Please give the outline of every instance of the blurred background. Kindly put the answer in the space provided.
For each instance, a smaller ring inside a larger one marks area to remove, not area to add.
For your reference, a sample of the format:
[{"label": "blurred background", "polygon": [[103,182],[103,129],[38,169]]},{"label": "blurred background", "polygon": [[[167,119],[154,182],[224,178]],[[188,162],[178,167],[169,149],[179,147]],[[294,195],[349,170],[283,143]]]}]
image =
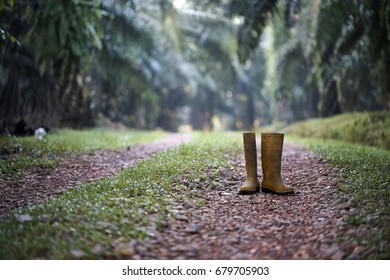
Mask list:
[{"label": "blurred background", "polygon": [[65,127],[80,128],[99,126],[169,130],[233,130],[254,129],[273,123],[290,123],[310,118],[330,116],[348,112],[385,111],[390,110],[390,1],[328,0],[301,1],[297,0],[128,0],[28,0],[0,0],[0,133],[29,134],[39,127],[50,129]]}]

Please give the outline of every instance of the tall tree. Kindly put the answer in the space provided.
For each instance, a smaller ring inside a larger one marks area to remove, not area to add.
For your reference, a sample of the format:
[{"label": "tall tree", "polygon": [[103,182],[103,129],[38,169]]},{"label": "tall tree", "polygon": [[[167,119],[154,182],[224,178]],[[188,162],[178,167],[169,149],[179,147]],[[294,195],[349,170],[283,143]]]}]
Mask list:
[{"label": "tall tree", "polygon": [[[389,97],[388,75],[389,39],[389,1],[346,1],[334,0],[330,1],[320,0],[306,2],[297,0],[281,1],[265,1],[259,0],[248,3],[248,11],[245,15],[245,20],[240,32],[240,57],[243,62],[251,51],[258,46],[261,32],[271,23],[274,33],[274,47],[277,61],[275,71],[277,75],[272,95],[276,97],[275,103],[281,98],[286,101],[284,109],[279,108],[278,113],[286,112],[286,107],[290,108],[291,114],[287,118],[291,120],[314,116],[318,113],[322,115],[327,115],[355,110],[367,110],[389,109],[388,101]],[[284,34],[283,38],[277,38],[278,34]],[[303,108],[309,108],[308,112],[304,112]]]},{"label": "tall tree", "polygon": [[58,1],[50,0],[46,1],[19,1],[12,12],[2,17],[1,25],[6,25],[10,32],[20,39],[22,46],[18,52],[8,48],[1,48],[1,68],[7,78],[2,81],[1,100],[2,113],[0,117],[2,129],[14,126],[18,122],[24,122],[31,127],[42,125],[46,126],[57,125],[59,121],[72,124],[87,122],[89,118],[88,111],[89,96],[82,88],[80,75],[91,61],[93,50],[101,48],[100,36],[97,23],[102,15],[99,6],[100,2],[96,0],[81,1],[73,0],[59,3]]}]

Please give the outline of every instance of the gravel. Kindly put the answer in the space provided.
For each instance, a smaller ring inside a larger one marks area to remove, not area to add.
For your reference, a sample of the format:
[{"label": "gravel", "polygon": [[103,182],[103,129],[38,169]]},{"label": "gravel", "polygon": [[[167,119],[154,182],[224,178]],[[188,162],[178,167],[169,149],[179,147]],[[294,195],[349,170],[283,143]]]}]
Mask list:
[{"label": "gravel", "polygon": [[[248,196],[237,195],[237,189],[245,180],[244,160],[242,155],[230,160],[230,168],[219,168],[217,177],[213,177],[214,171],[210,171],[209,180],[188,183],[183,177],[184,185],[188,185],[188,201],[178,202],[173,212],[180,211],[180,215],[168,220],[166,228],[158,232],[146,242],[137,245],[133,255],[127,257],[133,259],[364,259],[369,253],[368,249],[348,240],[345,235],[348,230],[353,231],[347,223],[347,217],[356,212],[351,203],[338,189],[339,180],[337,176],[338,170],[328,165],[312,153],[298,146],[286,144],[284,148],[282,174],[284,180],[295,188],[296,193],[292,195],[279,195],[267,193],[259,193]],[[261,165],[259,164],[258,175],[261,182],[262,176]],[[202,206],[198,206],[200,201],[204,202]]]},{"label": "gravel", "polygon": [[[351,228],[346,219],[357,212],[352,203],[338,188],[341,179],[337,176],[339,170],[301,147],[286,143],[284,147],[282,169],[282,175],[286,183],[292,185],[296,191],[294,195],[277,195],[269,193],[260,193],[243,197],[237,194],[237,189],[245,180],[244,155],[229,159],[229,168],[221,167],[217,170],[210,170],[206,180],[199,179],[191,181],[184,175],[180,184],[185,186],[188,200],[175,202],[162,228],[148,228],[146,240],[130,240],[125,244],[113,244],[119,251],[119,257],[125,259],[365,259],[370,252],[368,248],[357,244],[346,237],[349,233],[359,231],[359,228]],[[179,134],[172,134],[169,138],[148,144],[131,147],[118,151],[98,151],[94,153],[64,158],[60,165],[51,170],[36,169],[23,179],[16,182],[7,182],[0,189],[0,216],[16,208],[45,201],[48,197],[59,194],[82,183],[113,175],[123,169],[164,150],[186,142],[189,138]],[[262,179],[261,162],[259,157],[258,176]],[[106,258],[118,257],[107,252]]]}]

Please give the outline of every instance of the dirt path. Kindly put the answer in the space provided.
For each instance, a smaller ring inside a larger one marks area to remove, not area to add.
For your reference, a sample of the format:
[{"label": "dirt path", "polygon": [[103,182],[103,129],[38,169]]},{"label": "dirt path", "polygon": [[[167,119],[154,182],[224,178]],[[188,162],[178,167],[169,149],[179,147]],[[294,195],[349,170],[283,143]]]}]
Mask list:
[{"label": "dirt path", "polygon": [[189,136],[172,133],[166,138],[148,144],[132,146],[125,150],[118,150],[114,151],[100,150],[96,151],[92,154],[86,154],[77,156],[65,157],[60,164],[51,170],[39,169],[31,170],[30,174],[21,180],[20,178],[13,182],[1,182],[0,195],[0,216],[16,208],[35,204],[43,201],[53,195],[60,194],[68,189],[89,181],[114,175],[123,168],[134,165],[140,160],[148,158],[152,155],[181,144],[190,140]]},{"label": "dirt path", "polygon": [[[302,148],[288,144],[284,146],[283,165],[284,180],[295,188],[297,194],[288,196],[260,193],[249,196],[240,196],[236,194],[238,186],[245,181],[244,158],[240,158],[231,160],[231,169],[220,168],[218,178],[212,178],[207,182],[188,182],[188,197],[199,196],[208,202],[203,207],[191,206],[191,200],[178,204],[176,209],[172,209],[175,219],[167,224],[167,228],[162,233],[151,230],[148,242],[131,242],[127,251],[132,253],[127,258],[186,259],[350,259],[364,259],[369,251],[352,242],[340,242],[348,229],[346,223],[347,215],[355,212],[350,203],[345,202],[337,188],[338,180],[334,173],[338,170],[332,169],[313,154]],[[259,176],[261,181],[261,166],[259,166]]]},{"label": "dirt path", "polygon": [[[349,229],[346,222],[348,215],[353,215],[356,211],[338,189],[337,169],[331,167],[313,154],[295,145],[285,144],[283,155],[282,174],[286,181],[295,188],[297,194],[285,196],[261,193],[249,196],[240,196],[235,193],[240,184],[246,180],[243,155],[231,159],[229,168],[219,168],[217,178],[212,170],[207,181],[190,181],[184,177],[182,182],[188,189],[188,200],[177,203],[171,211],[174,218],[166,220],[166,226],[163,230],[147,229],[148,237],[141,242],[134,240],[122,245],[122,258],[135,259],[346,259],[364,259],[370,251],[352,242],[342,241]],[[112,175],[124,168],[165,149],[181,144],[189,139],[178,134],[173,134],[168,138],[154,143],[132,147],[131,149],[119,151],[98,151],[93,154],[65,159],[61,165],[50,171],[37,170],[20,182],[6,185],[0,192],[0,215],[15,208],[44,201],[48,197],[87,181]],[[195,202],[203,199],[204,203],[201,207]],[[259,180],[261,180],[261,165],[259,164]],[[109,251],[106,258],[111,258]]]}]

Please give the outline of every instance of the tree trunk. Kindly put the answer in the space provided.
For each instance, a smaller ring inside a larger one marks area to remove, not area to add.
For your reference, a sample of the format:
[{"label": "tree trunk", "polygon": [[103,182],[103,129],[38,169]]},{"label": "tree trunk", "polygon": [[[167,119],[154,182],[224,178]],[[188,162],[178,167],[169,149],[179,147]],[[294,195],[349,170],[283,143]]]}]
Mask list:
[{"label": "tree trunk", "polygon": [[7,80],[2,91],[0,93],[0,132],[4,132],[7,131],[13,133],[16,125],[20,120],[21,116],[21,100],[19,82],[19,73],[17,68],[13,65],[11,65],[8,74]]}]

